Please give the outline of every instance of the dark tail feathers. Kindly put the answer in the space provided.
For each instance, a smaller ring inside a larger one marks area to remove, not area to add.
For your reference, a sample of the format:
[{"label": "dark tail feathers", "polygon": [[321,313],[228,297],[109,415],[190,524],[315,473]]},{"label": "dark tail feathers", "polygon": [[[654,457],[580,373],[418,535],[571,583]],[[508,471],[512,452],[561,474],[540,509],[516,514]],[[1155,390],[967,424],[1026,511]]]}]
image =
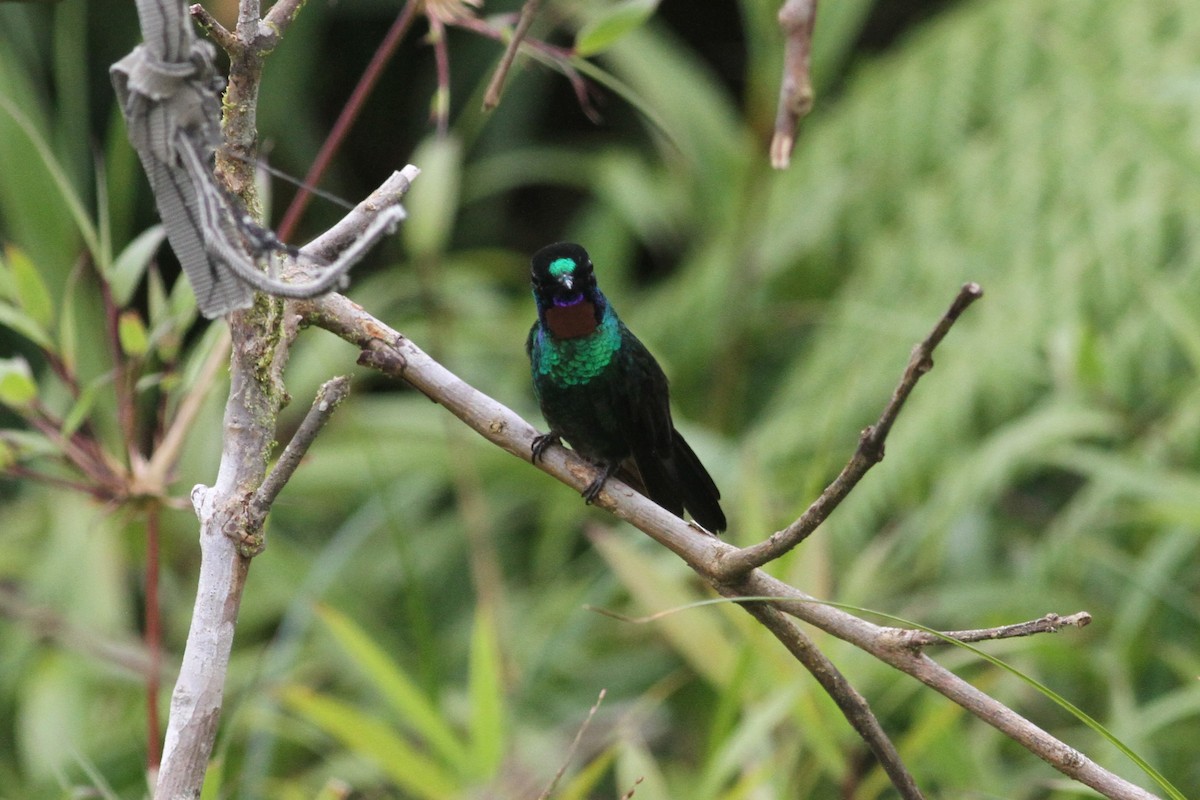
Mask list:
[{"label": "dark tail feathers", "polygon": [[673,452],[665,460],[657,453],[635,452],[636,464],[649,497],[664,508],[680,516],[685,508],[700,526],[714,533],[724,531],[728,524],[719,503],[720,493],[711,476],[682,436],[676,430],[673,435]]}]

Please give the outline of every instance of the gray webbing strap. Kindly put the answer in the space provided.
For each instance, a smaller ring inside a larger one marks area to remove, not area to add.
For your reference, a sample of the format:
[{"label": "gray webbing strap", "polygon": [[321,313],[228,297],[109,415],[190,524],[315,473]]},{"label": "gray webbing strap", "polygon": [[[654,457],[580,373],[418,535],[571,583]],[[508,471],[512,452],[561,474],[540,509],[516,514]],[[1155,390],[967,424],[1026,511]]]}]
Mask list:
[{"label": "gray webbing strap", "polygon": [[144,41],[109,70],[128,128],[128,135],[146,171],[169,240],[193,288],[201,314],[211,319],[252,304],[254,289],[289,298],[305,298],[323,294],[345,282],[344,273],[405,216],[399,204],[381,211],[359,238],[344,249],[335,261],[328,264],[306,259],[303,272],[312,278],[297,284],[277,279],[277,254],[286,253],[295,258],[300,251],[281,245],[275,236],[235,209],[227,193],[218,185],[212,171],[212,157],[220,140],[218,93],[225,83],[214,69],[215,48],[197,38],[180,0],[137,0]]},{"label": "gray webbing strap", "polygon": [[200,204],[222,194],[210,169],[196,170],[196,160],[181,156],[181,149],[200,149],[205,164],[219,141],[219,103],[217,93],[222,83],[214,68],[214,47],[196,38],[181,2],[139,0],[138,7],[145,42],[111,67],[111,76],[128,128],[128,134],[148,177],[169,240],[194,290],[201,313],[211,318],[251,305],[252,289],[213,261],[205,242],[213,234],[204,228]]}]

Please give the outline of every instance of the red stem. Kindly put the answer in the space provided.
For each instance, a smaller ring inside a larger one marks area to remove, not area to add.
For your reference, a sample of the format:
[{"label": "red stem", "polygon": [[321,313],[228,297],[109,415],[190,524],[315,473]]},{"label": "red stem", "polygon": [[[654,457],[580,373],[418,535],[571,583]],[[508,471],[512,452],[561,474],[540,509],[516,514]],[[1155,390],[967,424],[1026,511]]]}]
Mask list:
[{"label": "red stem", "polygon": [[408,0],[376,51],[305,176],[302,186],[292,200],[275,233],[281,241],[289,241],[311,198],[311,192],[307,187],[317,185],[358,116],[367,99],[410,25],[420,4],[417,0]]},{"label": "red stem", "polygon": [[119,321],[121,310],[117,305],[110,286],[107,281],[101,280],[99,284],[106,315],[106,330],[113,359],[114,369],[113,384],[117,407],[118,422],[129,454],[137,452],[135,403],[130,366],[121,347],[119,328]]}]

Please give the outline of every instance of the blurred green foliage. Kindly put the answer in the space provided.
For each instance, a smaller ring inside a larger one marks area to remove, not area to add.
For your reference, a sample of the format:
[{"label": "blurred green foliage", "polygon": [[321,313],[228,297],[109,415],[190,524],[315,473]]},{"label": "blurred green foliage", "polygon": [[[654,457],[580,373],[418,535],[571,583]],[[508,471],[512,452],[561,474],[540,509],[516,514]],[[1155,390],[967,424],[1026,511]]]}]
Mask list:
[{"label": "blurred green foliage", "polygon": [[[1090,713],[1188,795],[1200,793],[1200,478],[1200,54],[1200,5],[1166,1],[959,0],[870,53],[860,43],[881,11],[865,0],[822,4],[814,61],[818,100],[787,173],[770,171],[766,156],[781,54],[772,4],[743,0],[738,25],[704,37],[667,12],[636,25],[648,2],[604,14],[588,3],[551,3],[559,40],[582,27],[608,87],[601,127],[587,123],[561,77],[534,65],[519,69],[492,116],[476,110],[499,45],[451,30],[453,126],[448,141],[429,140],[430,53],[414,38],[383,85],[330,184],[353,199],[408,159],[425,169],[408,205],[412,220],[350,294],[482,390],[537,420],[521,343],[532,317],[525,254],[553,238],[586,243],[609,296],[671,375],[678,420],[723,490],[734,543],[748,544],[792,520],[840,467],[890,394],[908,355],[966,279],[987,291],[952,332],[898,422],[881,463],[819,533],[771,570],[813,594],[948,628],[978,627],[1085,609],[1096,617],[1090,628],[985,647]],[[558,789],[560,798],[618,797],[638,781],[636,798],[889,797],[889,788],[828,697],[740,610],[708,606],[637,625],[585,610],[585,604],[639,616],[705,597],[684,565],[533,469],[484,443],[420,395],[356,371],[358,390],[322,435],[271,515],[268,551],[255,562],[242,611],[209,797],[313,798],[349,785],[363,797],[534,797],[550,782],[601,688],[608,691]],[[30,395],[120,449],[97,274],[106,276],[123,308],[119,339],[148,376],[139,392],[188,392],[221,327],[195,328],[185,285],[147,267],[160,238],[102,73],[135,43],[129,4],[66,0],[53,7],[0,6],[0,393],[17,412]],[[145,700],[139,677],[88,637],[136,652],[143,598],[144,529],[136,503],[111,507],[42,483],[0,484],[0,589],[0,785],[23,796],[64,796],[83,785],[116,797],[144,796]],[[1078,797],[1081,790],[965,712],[841,642],[815,637],[872,704],[929,796]],[[311,4],[268,66],[260,123],[274,161],[301,175],[353,80],[395,7],[379,3]],[[1107,767],[1147,786],[1132,763],[1017,678],[952,650],[940,660]],[[161,576],[168,654],[183,649],[198,557],[193,516],[166,511]],[[291,358],[285,439],[322,379],[353,369],[354,349],[320,332],[304,333]],[[222,386],[206,398],[171,488],[177,497],[216,475]],[[74,400],[49,369],[39,343],[76,365],[87,397]],[[28,430],[5,435],[0,464],[42,455]],[[63,629],[18,612],[49,609]]]}]

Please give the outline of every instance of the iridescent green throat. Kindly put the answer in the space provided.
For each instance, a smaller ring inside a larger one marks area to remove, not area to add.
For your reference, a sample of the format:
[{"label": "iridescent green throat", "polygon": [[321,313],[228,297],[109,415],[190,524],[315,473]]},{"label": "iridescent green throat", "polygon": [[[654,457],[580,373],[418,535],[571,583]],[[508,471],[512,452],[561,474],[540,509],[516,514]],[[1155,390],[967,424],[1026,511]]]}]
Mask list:
[{"label": "iridescent green throat", "polygon": [[560,386],[575,386],[585,384],[600,375],[610,363],[621,345],[621,334],[618,320],[614,312],[606,306],[600,323],[591,335],[568,339],[555,339],[543,329],[538,332],[535,370]]}]

